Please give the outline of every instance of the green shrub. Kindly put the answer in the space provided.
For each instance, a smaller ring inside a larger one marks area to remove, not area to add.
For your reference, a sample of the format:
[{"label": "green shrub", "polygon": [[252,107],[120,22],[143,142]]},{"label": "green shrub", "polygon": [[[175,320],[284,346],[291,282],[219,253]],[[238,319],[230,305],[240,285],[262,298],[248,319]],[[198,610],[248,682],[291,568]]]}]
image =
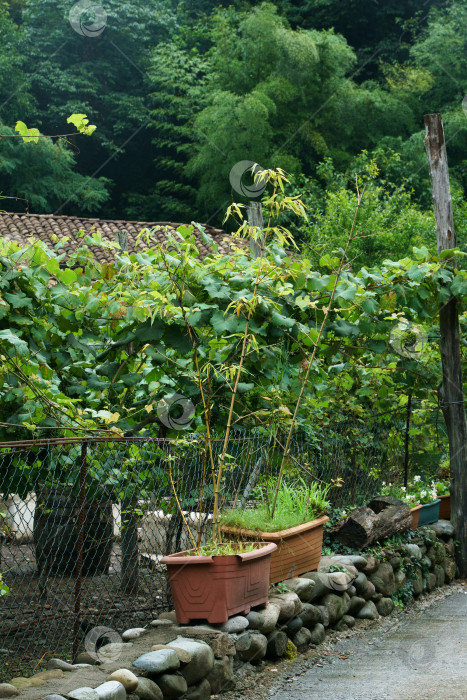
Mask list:
[{"label": "green shrub", "polygon": [[240,507],[223,511],[221,519],[222,524],[232,527],[243,528],[256,531],[275,532],[296,526],[315,519],[324,514],[329,506],[327,499],[330,486],[321,486],[315,483],[308,485],[302,480],[294,482],[283,482],[279,490],[275,514],[272,519],[270,513],[270,505],[273,499],[276,485],[276,480],[270,478],[264,487],[258,489],[259,503],[253,509]]}]

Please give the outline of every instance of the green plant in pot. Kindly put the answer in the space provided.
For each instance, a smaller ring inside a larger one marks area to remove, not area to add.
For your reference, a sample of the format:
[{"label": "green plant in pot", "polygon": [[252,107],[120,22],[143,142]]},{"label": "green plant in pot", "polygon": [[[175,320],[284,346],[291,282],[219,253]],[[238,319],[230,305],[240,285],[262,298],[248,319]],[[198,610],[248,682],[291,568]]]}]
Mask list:
[{"label": "green plant in pot", "polygon": [[[252,562],[261,550],[268,560],[282,538],[280,529],[269,538],[269,543],[255,541],[255,550],[245,552],[243,539],[226,532],[221,523],[224,479],[232,466],[232,456],[228,454],[229,440],[233,426],[239,423],[266,426],[268,434],[273,426],[286,428],[284,444],[277,443],[282,456],[270,500],[270,515],[274,519],[284,492],[282,482],[290,457],[291,440],[310,378],[314,376],[318,351],[339,286],[350,243],[354,235],[361,194],[342,258],[328,259],[334,273],[327,283],[325,295],[319,294],[319,309],[310,296],[300,297],[292,310],[287,301],[302,293],[309,270],[306,261],[299,259],[292,264],[287,250],[295,246],[292,235],[275,220],[291,213],[304,216],[304,207],[298,198],[285,195],[283,171],[277,170],[258,173],[272,185],[272,194],[262,197],[268,223],[252,226],[243,218],[242,205],[231,205],[226,213],[241,219],[237,235],[255,243],[256,253],[248,252],[244,244],[232,249],[231,256],[208,258],[204,261],[203,279],[209,269],[213,279],[209,297],[196,298],[197,285],[190,273],[193,263],[187,244],[176,239],[168,241],[176,252],[161,256],[161,265],[172,282],[171,288],[164,287],[160,292],[164,315],[174,323],[184,324],[191,343],[191,379],[197,387],[198,425],[205,439],[206,473],[210,474],[213,493],[212,510],[212,549],[208,558],[201,549],[196,532],[190,533],[193,550],[164,557],[162,561],[167,565],[177,617],[180,622],[204,618],[216,623],[266,601],[271,562],[263,569],[261,594],[253,602],[249,594],[231,603],[220,600],[229,591],[244,587],[231,582],[218,592],[212,592],[211,582],[222,577],[209,568],[215,565],[237,571],[243,581],[262,578],[258,572],[247,576],[238,571],[239,560]],[[277,365],[268,373],[263,371],[271,357],[278,357],[284,333],[292,339],[299,360],[293,395],[294,411],[282,405],[277,407],[277,421],[270,406],[271,380]],[[294,563],[285,567],[282,579],[296,574],[299,556],[298,543],[308,526],[308,522],[296,525],[297,545],[285,544]],[[223,440],[219,455],[213,448],[213,416],[219,415],[219,397],[223,398]],[[228,300],[220,312],[211,317],[212,324],[195,325],[213,296]],[[234,540],[235,555],[222,553],[223,539]],[[319,563],[322,535],[314,547],[314,557]],[[200,504],[207,486],[203,471],[200,487]],[[228,275],[221,280],[218,273],[225,270]],[[254,405],[255,396],[260,396],[261,401]],[[317,567],[307,563],[304,570]],[[206,568],[204,579],[199,573]],[[327,516],[321,516],[321,527]],[[175,299],[171,307],[167,300]],[[275,333],[268,337],[269,328]]]},{"label": "green plant in pot", "polygon": [[[280,283],[281,272],[264,253],[271,238],[281,245],[293,245],[293,239],[283,228],[271,226],[274,217],[289,211],[304,216],[303,204],[294,197],[284,195],[284,177],[281,171],[264,171],[257,176],[272,185],[273,191],[266,203],[270,205],[269,222],[264,228],[249,226],[241,211],[243,205],[233,205],[228,209],[227,216],[234,212],[241,220],[237,235],[255,239],[260,256],[251,255],[244,271],[251,281],[250,289],[244,295],[236,297],[224,312],[234,329],[240,319],[240,332],[229,337],[233,340],[232,352],[225,352],[224,364],[214,369],[209,357],[205,357],[199,346],[198,334],[187,321],[186,326],[193,350],[196,383],[200,392],[205,435],[205,451],[208,465],[199,484],[199,502],[203,503],[207,486],[207,477],[210,473],[213,491],[212,512],[212,543],[209,548],[201,547],[198,533],[193,532],[186,520],[174,481],[171,476],[175,498],[193,545],[193,550],[165,556],[162,560],[167,566],[178,622],[186,623],[193,619],[206,619],[210,622],[224,622],[231,615],[241,612],[246,613],[254,606],[267,602],[269,580],[270,556],[278,548],[275,543],[258,541],[246,544],[238,541],[224,543],[220,520],[221,490],[225,473],[232,467],[232,458],[227,451],[240,395],[244,388],[245,364],[250,353],[260,351],[255,333],[256,321],[255,316],[261,303],[265,284],[273,286]],[[218,456],[214,452],[212,435],[213,401],[210,397],[211,377],[214,375],[230,388],[223,442]],[[190,250],[184,246],[174,269],[169,268],[172,259],[164,258],[162,262],[173,283],[172,293],[176,301],[170,315],[180,314],[184,321],[188,316],[184,286],[181,282],[184,265],[190,266]],[[245,268],[245,252],[240,248],[234,255]],[[225,345],[225,333],[214,339],[212,347]],[[169,471],[175,457],[171,455],[167,457]],[[275,307],[269,307],[272,314]]]},{"label": "green plant in pot", "polygon": [[[222,511],[222,529],[225,534],[241,541],[261,540],[275,542],[279,548],[272,554],[271,561],[270,583],[275,583],[318,568],[321,555],[324,523],[330,519],[325,515],[329,505],[327,498],[330,489],[329,485],[321,486],[315,482],[308,484],[302,478],[291,481],[282,480],[277,490],[278,483],[277,479],[269,479],[263,486],[256,489],[256,502],[252,508],[236,507]],[[272,502],[277,491],[276,508],[272,511]]]},{"label": "green plant in pot", "polygon": [[408,483],[407,487],[390,484],[383,486],[382,495],[389,495],[398,498],[408,505],[412,511],[412,530],[419,526],[435,522],[439,519],[439,509],[440,501],[434,481],[425,482],[419,474],[413,477],[413,481]]}]

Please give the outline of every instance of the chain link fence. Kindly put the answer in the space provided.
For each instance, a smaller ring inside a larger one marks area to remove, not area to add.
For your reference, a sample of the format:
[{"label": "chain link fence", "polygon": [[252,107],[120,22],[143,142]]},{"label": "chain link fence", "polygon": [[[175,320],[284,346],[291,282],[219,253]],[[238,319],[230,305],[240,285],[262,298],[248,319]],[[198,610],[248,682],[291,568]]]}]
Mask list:
[{"label": "chain link fence", "polygon": [[[186,519],[201,544],[209,538],[214,495],[209,454],[204,439],[187,436],[182,441],[142,438],[75,438],[0,444],[0,572],[10,592],[0,597],[0,681],[38,669],[52,657],[72,659],[83,649],[85,637],[97,625],[120,631],[144,625],[172,604],[164,567],[160,562],[163,555],[192,547],[177,505],[177,497]],[[327,484],[341,477],[343,485],[330,491],[333,505],[360,503],[376,494],[381,483],[372,473],[385,457],[384,441],[375,435],[363,448],[354,449],[356,425],[346,425],[314,437],[298,432],[291,444],[285,478],[317,479]],[[222,505],[246,503],[260,480],[277,473],[280,463],[282,438],[248,432],[232,433],[227,450],[229,456],[221,488]],[[213,440],[214,465],[222,448],[223,438]]]}]

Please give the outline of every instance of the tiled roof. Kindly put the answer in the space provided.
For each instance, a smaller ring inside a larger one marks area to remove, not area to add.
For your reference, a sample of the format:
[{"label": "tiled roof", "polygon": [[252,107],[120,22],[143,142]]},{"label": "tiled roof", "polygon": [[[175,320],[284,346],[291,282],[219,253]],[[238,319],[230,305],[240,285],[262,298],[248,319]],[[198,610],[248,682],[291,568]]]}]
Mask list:
[{"label": "tiled roof", "polygon": [[[145,244],[141,241],[136,245],[136,238],[143,228],[151,229],[156,228],[155,238],[162,243],[167,239],[166,227],[173,231],[181,224],[170,222],[145,222],[114,220],[105,220],[94,218],[81,218],[70,216],[59,216],[46,214],[40,215],[9,213],[0,213],[0,236],[8,240],[13,240],[23,245],[28,244],[31,237],[41,240],[52,248],[55,243],[52,238],[54,234],[60,238],[70,237],[64,249],[68,254],[85,244],[83,238],[77,234],[81,229],[87,235],[99,230],[104,238],[116,242],[118,232],[126,231],[128,235],[128,241],[127,246],[130,253],[145,249]],[[227,254],[233,241],[224,231],[209,226],[205,226],[205,231],[219,247],[219,252]],[[102,262],[112,260],[113,255],[111,250],[95,247],[94,251],[97,258]],[[199,229],[194,229],[198,248],[202,257],[206,256],[210,250],[203,241]]]}]

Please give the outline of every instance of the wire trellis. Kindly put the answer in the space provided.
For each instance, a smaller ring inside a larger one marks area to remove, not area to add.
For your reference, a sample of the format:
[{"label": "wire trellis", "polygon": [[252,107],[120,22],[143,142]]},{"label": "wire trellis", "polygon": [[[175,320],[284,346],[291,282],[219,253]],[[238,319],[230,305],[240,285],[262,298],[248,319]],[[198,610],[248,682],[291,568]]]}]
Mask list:
[{"label": "wire trellis", "polygon": [[[214,495],[209,455],[203,439],[187,436],[183,441],[143,438],[72,438],[0,443],[0,571],[11,592],[0,598],[0,681],[40,667],[51,657],[74,659],[83,646],[85,635],[99,624],[118,631],[146,624],[156,615],[172,605],[164,566],[159,562],[164,555],[192,547],[174,496],[175,490],[185,517],[201,544],[210,538]],[[385,456],[379,440],[370,441],[363,450],[354,449],[354,428],[348,425],[315,440],[298,432],[292,441],[285,478],[318,479],[326,484],[341,477],[343,485],[330,491],[333,505],[359,503],[377,493],[380,483],[371,470]],[[280,448],[269,435],[240,431],[231,434],[227,450],[228,458],[221,488],[222,506],[248,502],[258,481],[277,473],[280,463]],[[213,460],[215,464],[222,447],[222,437],[213,440]]]}]

